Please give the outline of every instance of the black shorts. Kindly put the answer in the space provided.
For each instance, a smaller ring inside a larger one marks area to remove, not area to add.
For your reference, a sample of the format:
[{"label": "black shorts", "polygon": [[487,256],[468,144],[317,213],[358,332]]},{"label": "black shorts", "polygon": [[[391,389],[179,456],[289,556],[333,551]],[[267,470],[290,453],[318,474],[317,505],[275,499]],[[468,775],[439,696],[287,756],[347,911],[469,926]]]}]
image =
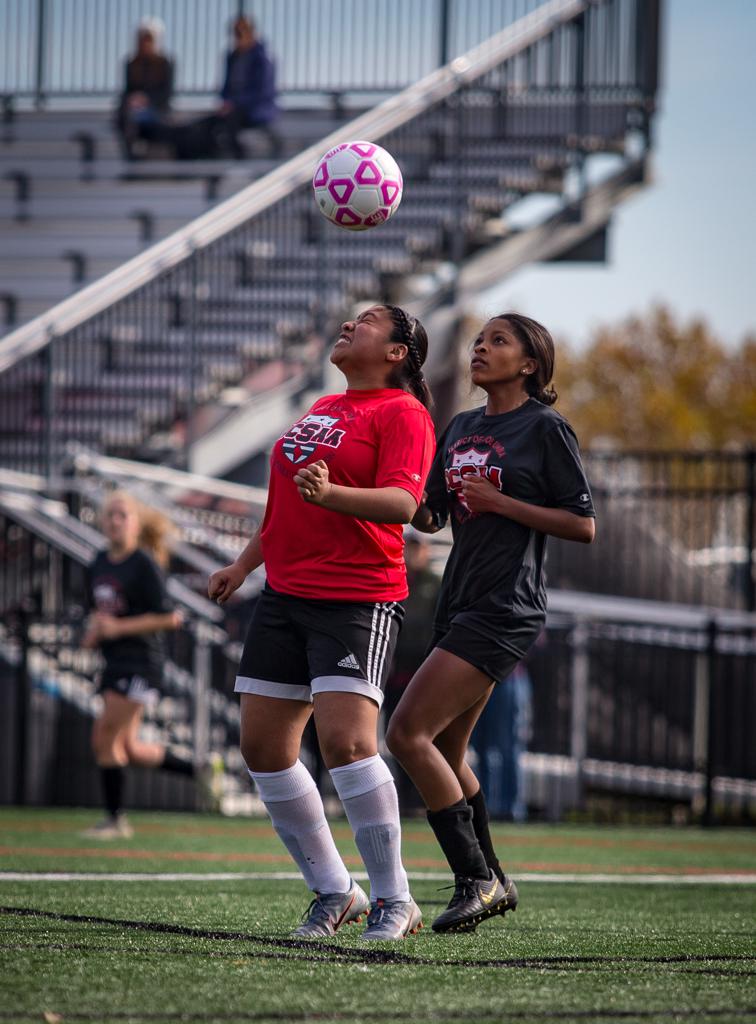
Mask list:
[{"label": "black shorts", "polygon": [[488,676],[495,684],[504,681],[522,659],[525,653],[505,644],[471,628],[467,624],[453,623],[448,629],[436,630],[429,645],[428,654],[436,647],[446,650],[472,665]]},{"label": "black shorts", "polygon": [[399,602],[360,603],[299,598],[279,593],[266,586],[258,599],[248,630],[235,687],[235,691],[310,702],[314,693],[338,691],[363,694],[381,705],[404,610]]},{"label": "black shorts", "polygon": [[161,679],[160,673],[150,666],[136,671],[129,669],[120,669],[116,666],[106,666],[102,672],[99,681],[98,692],[102,693],[107,690],[112,690],[127,699],[142,704],[151,703],[158,698]]}]

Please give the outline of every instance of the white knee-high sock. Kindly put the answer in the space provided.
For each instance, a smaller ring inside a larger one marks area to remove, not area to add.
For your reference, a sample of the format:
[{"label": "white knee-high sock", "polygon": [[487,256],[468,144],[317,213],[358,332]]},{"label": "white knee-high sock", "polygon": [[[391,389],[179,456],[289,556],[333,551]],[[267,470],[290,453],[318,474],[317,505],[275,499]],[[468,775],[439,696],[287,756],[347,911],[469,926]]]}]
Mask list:
[{"label": "white knee-high sock", "polygon": [[387,764],[377,755],[329,770],[336,789],[343,804],[371,883],[371,899],[402,900],[410,900],[407,876],[401,861],[401,830],[397,795],[393,778]]},{"label": "white knee-high sock", "polygon": [[345,865],[336,848],[324,811],[322,800],[314,780],[301,761],[297,761],[291,768],[272,773],[248,772],[256,785],[276,831],[298,866],[309,888],[322,894],[348,891],[352,883]]}]

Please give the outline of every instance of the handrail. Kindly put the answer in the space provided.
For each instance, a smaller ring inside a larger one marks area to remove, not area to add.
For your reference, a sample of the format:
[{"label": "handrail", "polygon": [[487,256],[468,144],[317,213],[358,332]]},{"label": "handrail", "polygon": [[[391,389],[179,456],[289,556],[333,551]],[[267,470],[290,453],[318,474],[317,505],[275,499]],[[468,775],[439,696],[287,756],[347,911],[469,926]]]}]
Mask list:
[{"label": "handrail", "polygon": [[68,511],[63,503],[26,494],[5,492],[0,494],[0,510],[25,525],[39,537],[49,542],[81,564],[87,566],[96,550],[88,538],[73,536],[65,531],[65,521]]},{"label": "handrail", "polygon": [[614,622],[702,631],[715,623],[718,630],[733,630],[756,629],[756,613],[724,608],[683,604],[635,598],[628,598],[548,588],[548,608],[550,613],[563,614],[575,619]]},{"label": "handrail", "polygon": [[[63,503],[34,495],[33,494],[0,493],[0,509],[81,565],[88,565],[97,551],[106,546],[105,538],[91,527],[71,515]],[[184,583],[175,577],[168,577],[166,587],[171,597],[200,618],[216,623],[222,622],[224,617],[222,610],[209,600],[195,593]]]},{"label": "handrail", "polygon": [[161,465],[157,465],[130,460],[105,456],[78,445],[72,447],[75,467],[82,470],[90,470],[99,475],[128,479],[136,479],[148,482],[190,490],[197,490],[217,497],[238,500],[254,506],[265,506],[267,499],[267,489],[226,481]]},{"label": "handrail", "polygon": [[[232,554],[227,543],[223,543],[224,535],[200,525],[191,525],[194,536],[194,543],[178,539],[174,536],[169,538],[169,547],[171,553],[195,571],[209,576],[227,563]],[[142,480],[136,483],[134,477],[130,477],[130,491],[137,500],[162,512],[175,524],[178,518],[176,514],[177,507],[163,496],[156,494],[155,489],[148,480]],[[241,585],[237,591],[237,596],[246,599],[253,597],[261,589],[263,577],[261,570],[254,570]],[[101,508],[105,497],[80,483],[78,489],[92,500],[96,506]],[[213,614],[207,611],[203,614],[212,616],[218,611],[213,604]],[[203,548],[208,549],[212,554],[206,554]]]},{"label": "handrail", "polygon": [[591,0],[548,0],[543,5],[476,47],[355,119],[249,186],[100,279],[0,340],[0,374],[18,361],[44,348],[54,336],[66,333],[128,295],[147,282],[240,225],[307,182],[311,176],[315,161],[326,150],[351,138],[378,139],[403,125],[431,106],[452,94],[459,86],[473,81],[550,33],[557,25],[572,20],[586,9]]},{"label": "handrail", "polygon": [[0,489],[6,489],[12,491],[33,491],[41,493],[47,490],[47,479],[41,475],[11,470],[0,466]]},{"label": "handrail", "polygon": [[[756,613],[724,608],[683,604],[548,588],[549,615],[565,615],[571,620],[615,622],[705,632],[713,623],[718,631],[756,630]],[[84,564],[88,562],[96,549],[104,543],[104,538],[90,527],[71,516],[63,503],[36,496],[0,493],[0,508],[25,522],[41,536],[56,544],[65,552]],[[223,614],[213,603],[191,591],[178,580],[172,580],[172,594],[200,614],[217,622]]]}]

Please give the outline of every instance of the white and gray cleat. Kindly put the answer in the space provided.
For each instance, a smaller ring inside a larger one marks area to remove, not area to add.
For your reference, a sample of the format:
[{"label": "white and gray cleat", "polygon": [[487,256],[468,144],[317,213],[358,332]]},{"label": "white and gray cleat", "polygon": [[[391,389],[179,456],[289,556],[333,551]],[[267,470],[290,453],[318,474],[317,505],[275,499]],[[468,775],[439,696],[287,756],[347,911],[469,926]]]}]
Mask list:
[{"label": "white and gray cleat", "polygon": [[103,840],[130,839],[133,835],[133,830],[125,815],[121,814],[113,817],[109,816],[81,833],[83,837],[91,839]]},{"label": "white and gray cleat", "polygon": [[302,924],[291,933],[293,937],[306,939],[325,938],[333,936],[342,925],[361,921],[363,915],[370,910],[369,898],[357,883],[352,882],[351,888],[345,893],[322,894],[317,893],[303,916]]},{"label": "white and gray cleat", "polygon": [[409,901],[389,900],[378,899],[372,906],[367,922],[367,928],[360,938],[364,941],[392,941],[404,938],[410,934],[416,934],[422,927],[422,912],[411,897]]}]

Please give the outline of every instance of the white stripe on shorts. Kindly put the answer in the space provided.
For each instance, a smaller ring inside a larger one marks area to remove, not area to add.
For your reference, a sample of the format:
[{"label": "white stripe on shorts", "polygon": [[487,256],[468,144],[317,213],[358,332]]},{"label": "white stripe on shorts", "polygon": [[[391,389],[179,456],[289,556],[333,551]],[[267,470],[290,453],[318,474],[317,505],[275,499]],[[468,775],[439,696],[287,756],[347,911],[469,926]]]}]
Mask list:
[{"label": "white stripe on shorts", "polygon": [[360,694],[365,696],[376,702],[380,709],[385,695],[379,688],[360,678],[341,676],[321,676],[312,679],[312,694],[327,692],[346,692]]},{"label": "white stripe on shorts", "polygon": [[286,684],[274,681],[250,677],[236,676],[234,692],[256,694],[282,699],[291,699],[311,703],[312,699],[311,687],[307,685]]},{"label": "white stripe on shorts", "polygon": [[372,657],[369,656],[367,668],[367,679],[372,685],[379,686],[379,681],[376,677],[376,671],[382,647],[384,641],[386,621],[386,605],[381,603],[376,606],[378,612],[375,644],[373,644],[373,637],[371,634],[371,643]]},{"label": "white stripe on shorts", "polygon": [[379,663],[377,667],[376,678],[376,685],[380,686],[381,679],[386,656],[389,645],[391,633],[391,629],[394,617],[394,610],[397,603],[391,602],[387,609],[387,616],[385,633],[385,637]]},{"label": "white stripe on shorts", "polygon": [[368,648],[366,663],[366,674],[368,682],[372,682],[371,675],[371,666],[376,636],[380,604],[375,604],[373,609],[370,638]]}]

